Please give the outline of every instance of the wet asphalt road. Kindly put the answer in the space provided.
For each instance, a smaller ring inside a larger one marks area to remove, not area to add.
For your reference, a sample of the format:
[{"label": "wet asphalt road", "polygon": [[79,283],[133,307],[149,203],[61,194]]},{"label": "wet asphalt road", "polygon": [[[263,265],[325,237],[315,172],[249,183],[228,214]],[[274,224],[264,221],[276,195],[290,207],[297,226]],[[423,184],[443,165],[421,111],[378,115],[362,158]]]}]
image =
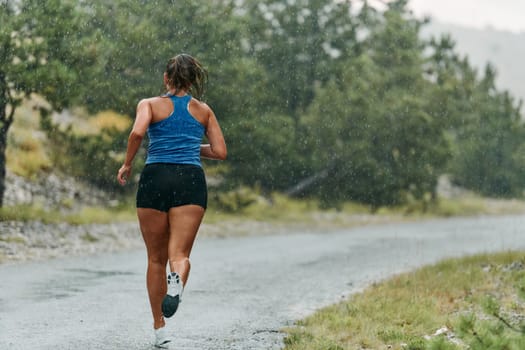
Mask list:
[{"label": "wet asphalt road", "polygon": [[[475,253],[525,248],[525,216],[440,220],[415,223],[356,228],[333,233],[300,234],[220,239],[201,238],[197,240],[192,257],[192,272],[181,308],[167,325],[176,336],[169,349],[281,349],[283,336],[279,330],[320,307],[331,303],[376,281],[404,271],[448,257]],[[145,253],[140,251],[8,266],[0,266],[0,349],[154,349],[150,314],[145,285]]]}]

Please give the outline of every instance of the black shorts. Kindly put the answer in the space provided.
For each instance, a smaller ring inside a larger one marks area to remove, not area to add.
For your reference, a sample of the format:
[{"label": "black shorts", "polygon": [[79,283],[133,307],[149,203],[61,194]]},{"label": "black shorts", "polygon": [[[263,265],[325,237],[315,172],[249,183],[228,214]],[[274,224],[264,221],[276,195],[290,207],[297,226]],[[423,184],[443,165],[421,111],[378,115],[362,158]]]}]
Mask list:
[{"label": "black shorts", "polygon": [[154,163],[145,166],[140,177],[136,199],[136,204],[137,208],[150,208],[168,212],[170,208],[184,205],[193,204],[198,205],[206,209],[207,205],[207,187],[204,172],[202,168],[196,165],[182,164]]}]

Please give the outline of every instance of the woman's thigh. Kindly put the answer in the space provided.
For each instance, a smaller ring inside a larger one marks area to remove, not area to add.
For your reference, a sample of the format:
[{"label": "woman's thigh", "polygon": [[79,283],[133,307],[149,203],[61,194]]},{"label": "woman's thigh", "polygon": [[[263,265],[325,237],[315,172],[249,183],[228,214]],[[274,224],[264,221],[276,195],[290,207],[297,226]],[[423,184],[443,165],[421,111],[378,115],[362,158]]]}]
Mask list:
[{"label": "woman's thigh", "polygon": [[170,259],[181,259],[189,257],[200,225],[205,212],[204,208],[198,205],[185,205],[171,208],[168,213],[169,217],[169,228],[170,234],[169,243]]},{"label": "woman's thigh", "polygon": [[155,257],[156,259],[167,260],[167,252],[169,236],[169,228],[168,213],[154,209],[146,208],[137,208],[137,214],[143,238],[146,245],[149,258]]}]

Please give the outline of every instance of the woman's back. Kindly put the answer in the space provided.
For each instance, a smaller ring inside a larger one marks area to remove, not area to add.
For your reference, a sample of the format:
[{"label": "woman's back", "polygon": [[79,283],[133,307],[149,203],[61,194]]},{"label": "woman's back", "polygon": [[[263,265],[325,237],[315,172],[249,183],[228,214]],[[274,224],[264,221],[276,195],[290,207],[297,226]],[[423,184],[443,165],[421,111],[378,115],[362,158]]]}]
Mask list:
[{"label": "woman's back", "polygon": [[[206,117],[202,111],[197,108],[200,103],[192,98],[190,94],[181,96],[170,95],[166,97],[159,97],[150,99],[150,104],[152,116],[150,124],[147,131],[149,138],[148,156],[145,164],[159,163],[191,164],[200,166],[200,146],[205,131]],[[194,111],[195,117],[190,111]]]}]

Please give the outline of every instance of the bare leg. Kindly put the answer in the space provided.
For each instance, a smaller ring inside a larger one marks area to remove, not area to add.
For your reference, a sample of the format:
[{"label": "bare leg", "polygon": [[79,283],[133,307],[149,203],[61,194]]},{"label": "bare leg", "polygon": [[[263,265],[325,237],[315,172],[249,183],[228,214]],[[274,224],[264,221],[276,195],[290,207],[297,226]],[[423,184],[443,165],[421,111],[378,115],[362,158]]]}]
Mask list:
[{"label": "bare leg", "polygon": [[166,272],[166,267],[168,259],[168,243],[169,235],[168,214],[164,212],[153,209],[145,208],[137,208],[137,213],[143,238],[147,249],[148,260],[147,277],[147,287],[154,323],[155,329],[165,326],[165,321],[161,309],[162,300],[167,291]]},{"label": "bare leg", "polygon": [[178,273],[182,280],[183,286],[185,286],[190,272],[190,261],[189,259],[192,248],[205,211],[201,206],[195,205],[183,205],[185,206],[174,207],[169,210],[169,231],[170,229],[168,248],[168,256],[171,271]]}]

